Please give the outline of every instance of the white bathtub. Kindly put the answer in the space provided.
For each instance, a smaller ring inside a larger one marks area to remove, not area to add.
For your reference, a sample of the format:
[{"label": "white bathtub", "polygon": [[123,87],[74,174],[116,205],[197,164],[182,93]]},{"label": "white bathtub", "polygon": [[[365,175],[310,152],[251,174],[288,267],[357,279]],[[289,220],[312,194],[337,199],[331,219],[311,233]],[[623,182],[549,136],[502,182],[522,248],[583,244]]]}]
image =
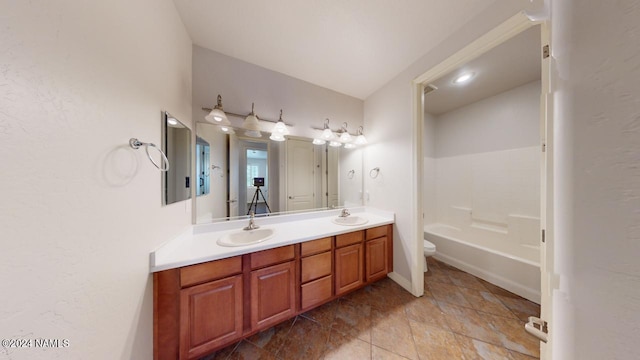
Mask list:
[{"label": "white bathtub", "polygon": [[540,272],[539,263],[503,252],[499,251],[465,240],[470,235],[459,228],[444,224],[435,223],[424,226],[424,238],[436,245],[436,253],[435,258],[483,279],[539,304],[540,302]]}]

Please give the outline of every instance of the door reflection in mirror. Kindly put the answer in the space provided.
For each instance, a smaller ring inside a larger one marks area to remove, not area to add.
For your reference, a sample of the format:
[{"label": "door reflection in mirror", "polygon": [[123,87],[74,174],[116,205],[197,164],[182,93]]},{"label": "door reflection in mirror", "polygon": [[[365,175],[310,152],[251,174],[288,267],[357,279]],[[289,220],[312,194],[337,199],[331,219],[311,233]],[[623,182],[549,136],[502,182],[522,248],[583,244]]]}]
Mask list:
[{"label": "door reflection in mirror", "polygon": [[243,186],[240,186],[240,198],[246,200],[240,204],[240,214],[248,214],[251,210],[256,214],[264,214],[270,212],[269,201],[269,193],[270,183],[268,159],[268,144],[266,143],[247,141],[241,141],[240,145],[243,150],[240,161],[241,165],[240,169],[245,169],[240,175],[240,181]]},{"label": "door reflection in mirror", "polygon": [[196,184],[196,195],[199,196],[209,194],[210,190],[211,171],[210,154],[210,147],[209,143],[200,137],[196,137],[196,173],[198,181]]}]

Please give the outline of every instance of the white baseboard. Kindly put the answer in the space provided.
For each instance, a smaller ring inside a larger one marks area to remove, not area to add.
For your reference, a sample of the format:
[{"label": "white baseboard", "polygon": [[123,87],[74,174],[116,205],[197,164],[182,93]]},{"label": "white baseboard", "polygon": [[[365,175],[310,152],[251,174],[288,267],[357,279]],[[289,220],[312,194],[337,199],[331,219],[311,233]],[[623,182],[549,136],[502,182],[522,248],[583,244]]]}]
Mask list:
[{"label": "white baseboard", "polygon": [[443,262],[465,271],[486,281],[498,286],[538,304],[540,304],[540,298],[541,296],[540,289],[530,288],[497,274],[469,263],[460,260],[439,252],[433,257]]}]

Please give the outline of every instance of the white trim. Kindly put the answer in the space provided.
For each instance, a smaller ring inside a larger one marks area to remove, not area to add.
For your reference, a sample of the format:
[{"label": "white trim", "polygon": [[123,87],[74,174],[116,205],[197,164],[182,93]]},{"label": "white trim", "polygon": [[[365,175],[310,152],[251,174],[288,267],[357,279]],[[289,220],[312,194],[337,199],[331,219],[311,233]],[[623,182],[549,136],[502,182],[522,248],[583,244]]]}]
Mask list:
[{"label": "white trim", "polygon": [[541,157],[543,166],[541,170],[541,228],[545,230],[545,243],[541,244],[541,318],[549,324],[547,342],[541,342],[540,358],[544,360],[553,359],[553,305],[552,292],[559,287],[554,283],[554,201],[554,136],[553,97],[554,63],[551,54],[551,30],[549,20],[541,23],[541,46],[550,45],[549,57],[541,61],[542,84],[540,117],[541,139],[546,145],[546,151],[541,153]]},{"label": "white trim", "polygon": [[412,222],[415,226],[413,236],[415,240],[414,247],[414,258],[411,267],[411,274],[412,284],[411,291],[414,296],[422,296],[424,293],[424,271],[423,229],[424,225],[423,212],[423,188],[424,184],[423,179],[423,115],[424,117],[423,96],[424,86],[420,83],[413,83],[413,117],[417,120],[412,123],[413,136],[413,167],[414,171],[412,189],[415,196],[412,197]]},{"label": "white trim", "polygon": [[[406,290],[413,293],[412,290],[412,282],[399,274],[396,272],[392,272],[387,274],[387,276]],[[422,294],[420,295],[412,294],[416,296],[421,296]]]}]

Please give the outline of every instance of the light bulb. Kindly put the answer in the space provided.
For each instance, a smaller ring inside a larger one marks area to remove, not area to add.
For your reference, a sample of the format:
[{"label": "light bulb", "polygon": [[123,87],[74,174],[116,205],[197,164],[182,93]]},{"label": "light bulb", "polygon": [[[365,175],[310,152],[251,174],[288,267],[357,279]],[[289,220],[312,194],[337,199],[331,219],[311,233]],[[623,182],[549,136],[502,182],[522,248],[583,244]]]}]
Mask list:
[{"label": "light bulb", "polygon": [[469,81],[475,74],[472,72],[467,72],[469,73],[464,73],[456,78],[453,82],[455,84],[461,84]]}]

